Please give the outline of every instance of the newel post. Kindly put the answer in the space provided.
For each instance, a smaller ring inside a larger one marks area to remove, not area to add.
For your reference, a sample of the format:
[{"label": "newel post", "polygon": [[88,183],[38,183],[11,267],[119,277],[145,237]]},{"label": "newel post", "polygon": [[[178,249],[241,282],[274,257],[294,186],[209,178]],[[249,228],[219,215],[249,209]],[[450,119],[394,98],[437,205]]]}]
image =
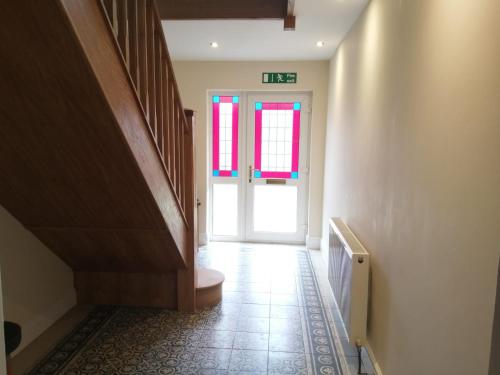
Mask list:
[{"label": "newel post", "polygon": [[185,172],[185,180],[186,208],[185,212],[189,228],[186,232],[186,268],[178,271],[178,285],[177,289],[178,297],[178,310],[185,312],[194,312],[196,309],[196,288],[197,284],[196,257],[198,245],[197,211],[196,200],[195,158],[194,135],[194,112],[191,110],[184,110],[187,122],[184,132]]}]

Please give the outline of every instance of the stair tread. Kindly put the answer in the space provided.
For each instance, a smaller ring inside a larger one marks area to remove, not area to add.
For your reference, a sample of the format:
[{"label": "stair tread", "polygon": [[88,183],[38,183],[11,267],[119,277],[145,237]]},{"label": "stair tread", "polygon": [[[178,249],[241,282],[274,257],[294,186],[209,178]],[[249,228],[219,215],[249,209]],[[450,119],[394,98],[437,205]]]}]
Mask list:
[{"label": "stair tread", "polygon": [[213,287],[219,285],[223,283],[225,278],[223,274],[216,270],[204,268],[199,268],[197,274],[198,274],[197,279],[197,289],[204,289]]}]

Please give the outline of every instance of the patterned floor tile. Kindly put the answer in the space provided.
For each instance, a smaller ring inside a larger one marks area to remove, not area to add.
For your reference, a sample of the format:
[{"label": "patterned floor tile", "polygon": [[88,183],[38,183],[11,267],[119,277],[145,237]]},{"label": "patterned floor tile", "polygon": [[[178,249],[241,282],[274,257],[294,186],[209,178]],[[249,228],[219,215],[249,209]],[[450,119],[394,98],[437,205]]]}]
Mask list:
[{"label": "patterned floor tile", "polygon": [[199,343],[198,348],[207,348],[230,349],[233,347],[234,340],[236,333],[233,331],[225,331],[207,330],[202,337]]},{"label": "patterned floor tile", "polygon": [[301,353],[269,352],[268,370],[268,374],[276,375],[289,374],[299,375],[303,375],[307,374],[306,356]]},{"label": "patterned floor tile", "polygon": [[242,303],[249,304],[254,304],[269,305],[270,303],[270,296],[272,296],[268,293],[258,293],[248,292],[243,295],[242,299]]},{"label": "patterned floor tile", "polygon": [[229,368],[229,364],[231,355],[231,349],[210,349],[204,348],[202,349],[198,349],[194,357],[194,362],[198,362],[200,369],[211,369],[226,370]]},{"label": "patterned floor tile", "polygon": [[236,372],[239,374],[249,373],[254,374],[260,372],[267,373],[268,351],[237,350],[233,350],[231,355],[230,364],[229,368],[230,372]]},{"label": "patterned floor tile", "polygon": [[237,330],[240,332],[263,333],[269,333],[269,318],[245,317],[240,317],[238,326]]},{"label": "patterned floor tile", "polygon": [[[170,374],[195,375],[241,375],[328,374],[343,375],[342,362],[349,370],[354,359],[339,361],[335,346],[342,347],[341,339],[333,336],[336,320],[330,309],[334,305],[324,305],[308,252],[296,248],[276,245],[246,245],[225,243],[201,250],[198,257],[199,265],[218,269],[227,275],[223,302],[215,307],[204,309],[194,315],[159,309],[122,307],[100,308],[52,352],[29,374],[34,375],[90,375],[109,374],[166,375]],[[273,269],[278,262],[282,265],[279,271]]]},{"label": "patterned floor tile", "polygon": [[226,303],[241,303],[243,298],[244,294],[243,292],[227,292],[223,293],[223,302]]},{"label": "patterned floor tile", "polygon": [[228,375],[229,373],[229,371],[227,370],[209,369],[199,369],[197,375]]},{"label": "patterned floor tile", "polygon": [[220,315],[235,316],[239,316],[241,309],[241,304],[237,303],[222,303],[208,310],[216,313]]},{"label": "patterned floor tile", "polygon": [[282,319],[270,318],[270,334],[293,334],[303,336],[302,326],[302,322],[299,320],[286,319]]},{"label": "patterned floor tile", "polygon": [[177,346],[195,348],[200,340],[204,332],[202,330],[186,329],[179,328],[179,329],[167,333],[161,341],[164,345]]},{"label": "patterned floor tile", "polygon": [[272,285],[271,289],[271,293],[274,294],[297,294],[298,290],[297,291],[297,287],[294,282],[293,284],[280,284]]},{"label": "patterned floor tile", "polygon": [[300,312],[298,307],[294,306],[271,305],[270,318],[286,319],[299,320],[300,318]]},{"label": "patterned floor tile", "polygon": [[241,332],[237,332],[235,338],[233,349],[258,350],[268,350],[269,334],[263,333],[255,333]]},{"label": "patterned floor tile", "polygon": [[246,304],[242,304],[241,307],[240,313],[240,317],[253,317],[268,318],[270,315],[270,306],[268,305]]},{"label": "patterned floor tile", "polygon": [[298,298],[296,294],[282,294],[274,293],[272,294],[271,295],[271,305],[283,305],[294,306],[298,306]]},{"label": "patterned floor tile", "polygon": [[210,330],[231,331],[236,331],[238,326],[238,319],[232,316],[228,315],[221,315],[214,318],[207,320],[205,324],[205,328]]},{"label": "patterned floor tile", "polygon": [[294,334],[271,334],[269,338],[269,350],[279,352],[286,352],[303,353],[305,352],[303,338],[301,336]]}]

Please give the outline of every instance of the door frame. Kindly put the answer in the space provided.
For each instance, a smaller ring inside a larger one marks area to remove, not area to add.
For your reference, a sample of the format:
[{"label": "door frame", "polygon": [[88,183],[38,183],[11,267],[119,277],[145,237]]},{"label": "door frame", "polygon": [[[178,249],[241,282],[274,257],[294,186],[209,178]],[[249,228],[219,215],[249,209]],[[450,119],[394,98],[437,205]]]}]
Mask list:
[{"label": "door frame", "polygon": [[[313,90],[207,90],[206,101],[207,109],[206,130],[207,148],[206,161],[207,175],[207,216],[208,241],[233,242],[250,242],[296,244],[305,244],[308,233],[309,217],[310,191],[309,187],[310,179],[311,128],[312,120],[312,112]],[[247,185],[243,179],[247,179],[248,157],[247,149],[248,145],[247,135],[248,129],[248,99],[249,95],[304,95],[309,99],[308,108],[302,108],[308,112],[307,121],[307,130],[305,134],[305,141],[308,149],[304,159],[305,163],[304,170],[307,175],[304,188],[305,202],[304,214],[305,218],[304,239],[299,241],[284,241],[273,239],[256,239],[246,240],[246,234],[247,222],[246,207]],[[238,117],[239,121],[238,144],[238,222],[237,226],[238,234],[234,236],[213,235],[213,183],[234,183],[234,180],[217,178],[213,176],[213,164],[212,153],[213,149],[212,118],[212,99],[213,95],[222,96],[239,96],[239,112]]]},{"label": "door frame", "polygon": [[253,206],[252,208],[254,192],[251,190],[258,185],[264,185],[264,179],[251,179],[255,182],[251,184],[245,180],[245,185],[247,189],[245,197],[246,204],[245,211],[246,218],[245,239],[256,242],[304,243],[307,235],[308,217],[308,206],[309,196],[308,192],[309,178],[309,164],[310,114],[309,110],[310,106],[311,96],[307,94],[294,92],[282,92],[262,93],[249,93],[247,97],[247,117],[246,124],[252,125],[247,127],[247,137],[246,142],[247,150],[246,167],[253,165],[255,157],[254,153],[255,131],[254,133],[255,122],[254,124],[255,103],[261,100],[264,102],[288,102],[297,100],[302,103],[300,123],[300,142],[299,165],[299,179],[295,180],[291,179],[286,179],[288,186],[297,186],[297,231],[293,233],[254,232],[252,226]]}]

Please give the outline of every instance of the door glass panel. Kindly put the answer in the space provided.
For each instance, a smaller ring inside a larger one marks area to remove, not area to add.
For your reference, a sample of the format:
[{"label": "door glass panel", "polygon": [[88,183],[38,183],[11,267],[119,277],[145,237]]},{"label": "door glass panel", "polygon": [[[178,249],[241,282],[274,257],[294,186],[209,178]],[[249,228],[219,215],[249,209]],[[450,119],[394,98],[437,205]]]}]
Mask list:
[{"label": "door glass panel", "polygon": [[213,164],[213,176],[220,177],[238,177],[238,122],[239,100],[239,96],[212,96],[213,130],[213,145],[212,143],[213,156],[212,160]]},{"label": "door glass panel", "polygon": [[238,184],[213,184],[213,235],[234,236],[238,233],[237,227],[238,219]]},{"label": "door glass panel", "polygon": [[257,102],[255,106],[255,121],[254,178],[277,178],[298,179],[300,130],[300,118],[301,102],[285,103],[275,103]]},{"label": "door glass panel", "polygon": [[254,188],[254,231],[259,232],[288,233],[294,233],[297,229],[297,186],[265,185],[256,185]]}]

